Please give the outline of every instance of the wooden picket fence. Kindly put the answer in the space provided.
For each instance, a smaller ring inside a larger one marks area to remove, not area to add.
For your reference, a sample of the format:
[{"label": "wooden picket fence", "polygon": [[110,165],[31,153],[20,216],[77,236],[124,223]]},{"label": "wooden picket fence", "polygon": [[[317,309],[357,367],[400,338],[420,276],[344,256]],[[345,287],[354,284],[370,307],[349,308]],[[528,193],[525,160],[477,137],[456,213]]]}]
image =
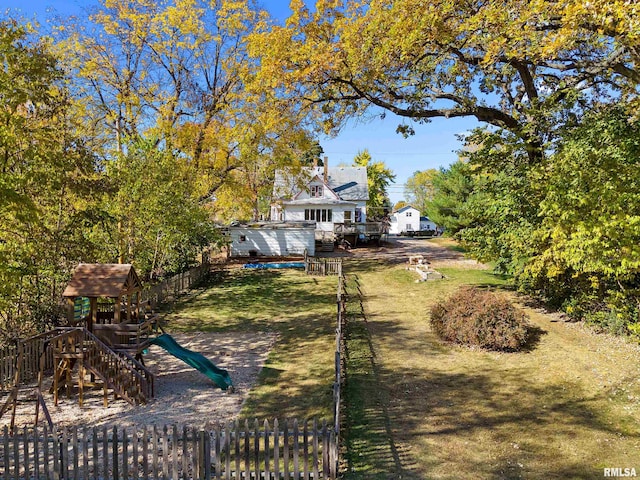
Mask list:
[{"label": "wooden picket fence", "polygon": [[[342,388],[345,376],[345,349],[344,328],[348,315],[346,306],[360,298],[360,309],[362,302],[357,278],[344,276],[341,259],[327,259],[324,274],[338,274],[335,356],[335,375],[333,389],[333,423],[291,420],[267,422],[232,422],[225,425],[202,429],[172,426],[161,428],[154,426],[136,428],[76,427],[65,428],[25,427],[11,433],[5,426],[0,439],[0,478],[9,480],[28,479],[76,480],[93,479],[193,479],[296,480],[337,479],[339,474],[339,450],[341,427]],[[201,280],[209,271],[209,265],[197,267],[200,271],[186,276],[163,288],[172,296],[180,289]]]},{"label": "wooden picket fence", "polygon": [[182,293],[192,288],[203,280],[210,272],[210,264],[208,256],[204,255],[201,264],[186,271],[175,275],[157,284],[145,287],[141,293],[141,298],[143,302],[147,302],[154,308],[159,304],[165,302],[170,299],[175,299]]},{"label": "wooden picket fence", "polygon": [[19,342],[15,345],[5,347],[0,350],[0,391],[6,391],[14,387],[16,374],[19,373],[18,383],[23,384],[37,379],[40,368],[40,357],[44,351],[44,368],[48,370],[53,368],[53,355],[51,349],[46,349],[45,345],[48,340],[45,335],[39,335]]},{"label": "wooden picket fence", "polygon": [[338,258],[321,258],[305,256],[305,272],[309,275],[320,275],[324,276],[329,275],[335,275],[342,276],[342,259]]},{"label": "wooden picket fence", "polygon": [[274,421],[271,426],[266,420],[261,424],[256,420],[251,427],[248,421],[243,424],[237,422],[202,430],[178,427],[123,429],[101,427],[87,428],[43,429],[25,428],[11,437],[5,427],[1,441],[3,463],[0,467],[0,478],[7,480],[36,479],[68,480],[141,478],[148,479],[262,479],[266,480],[333,479],[337,478],[338,454],[335,432],[324,422]]}]

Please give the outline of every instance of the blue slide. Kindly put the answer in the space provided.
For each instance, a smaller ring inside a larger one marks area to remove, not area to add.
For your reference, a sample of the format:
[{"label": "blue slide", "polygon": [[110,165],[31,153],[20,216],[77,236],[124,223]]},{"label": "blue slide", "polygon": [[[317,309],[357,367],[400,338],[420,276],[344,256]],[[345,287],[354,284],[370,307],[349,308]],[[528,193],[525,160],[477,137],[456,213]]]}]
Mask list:
[{"label": "blue slide", "polygon": [[168,334],[164,333],[151,341],[152,344],[158,345],[177,358],[206,375],[209,378],[222,390],[226,390],[232,386],[232,381],[227,371],[216,366],[202,354],[192,351],[179,345],[175,339]]}]

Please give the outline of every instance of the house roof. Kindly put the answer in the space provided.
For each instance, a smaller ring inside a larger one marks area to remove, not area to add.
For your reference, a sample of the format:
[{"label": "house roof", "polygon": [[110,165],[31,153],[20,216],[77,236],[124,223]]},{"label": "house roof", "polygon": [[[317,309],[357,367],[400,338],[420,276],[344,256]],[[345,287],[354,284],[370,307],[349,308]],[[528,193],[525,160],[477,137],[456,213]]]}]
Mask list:
[{"label": "house roof", "polygon": [[77,297],[81,296],[92,297],[104,297],[113,298],[137,291],[140,291],[142,287],[141,283],[133,267],[131,264],[85,264],[81,263],[75,269],[72,277],[63,293],[63,297]]},{"label": "house roof", "polygon": [[417,210],[416,208],[410,205],[406,205],[395,212],[393,213],[402,213],[410,209]]},{"label": "house roof", "polygon": [[421,216],[420,219],[420,221],[427,222],[431,222],[431,220],[426,216]]},{"label": "house roof", "polygon": [[[337,200],[341,199],[336,192],[335,193],[328,183],[326,183],[320,175],[315,175],[308,183],[307,185],[310,185],[319,183],[323,185],[328,191],[330,196]],[[293,200],[298,200],[300,196],[304,191],[302,188],[298,193],[293,196]],[[322,197],[325,199],[330,200],[330,198]]]},{"label": "house roof", "polygon": [[305,198],[307,199],[302,199],[286,200],[281,203],[284,205],[355,205],[355,203],[343,200],[334,199],[326,198]]},{"label": "house roof", "polygon": [[[327,184],[342,200],[365,201],[369,200],[369,193],[367,179],[366,167],[327,167]],[[291,175],[281,171],[276,171],[274,182],[274,198],[281,198],[292,197],[308,184],[311,180],[317,176],[322,180],[324,177],[324,167],[310,167],[303,169],[301,173],[297,175]]]}]

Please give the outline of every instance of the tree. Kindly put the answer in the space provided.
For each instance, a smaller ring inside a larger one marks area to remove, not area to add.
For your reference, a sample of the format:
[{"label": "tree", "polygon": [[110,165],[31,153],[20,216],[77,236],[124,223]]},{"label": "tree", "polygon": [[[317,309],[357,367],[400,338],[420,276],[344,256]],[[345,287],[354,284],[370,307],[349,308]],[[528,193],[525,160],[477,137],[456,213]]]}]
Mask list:
[{"label": "tree", "polygon": [[[125,262],[134,263],[141,274],[153,278],[164,274],[179,272],[192,265],[196,256],[203,248],[216,241],[217,237],[205,206],[201,204],[193,187],[193,177],[197,176],[194,166],[166,151],[159,151],[152,141],[139,141],[126,146],[127,152],[107,165],[107,172],[110,180],[117,189],[115,194],[106,200],[108,211],[113,221],[111,229],[104,232],[107,236],[114,232],[123,238],[112,238],[106,243],[114,247],[125,244]],[[110,262],[115,261],[118,253],[114,248]],[[115,228],[115,223],[119,224],[121,228]]]},{"label": "tree", "polygon": [[261,115],[257,115],[254,121],[246,121],[243,128],[235,129],[243,135],[239,140],[237,167],[215,193],[214,211],[217,217],[224,221],[243,219],[258,220],[269,216],[276,170],[287,171],[297,174],[309,159],[304,155],[319,148],[319,144],[312,141],[307,132],[297,124],[296,116],[288,116],[283,113],[276,118],[271,111],[267,110]]},{"label": "tree", "polygon": [[516,285],[525,292],[536,295],[576,318],[583,317],[613,332],[633,332],[640,336],[640,281],[639,277],[640,203],[640,184],[637,179],[639,124],[631,121],[624,105],[591,112],[563,130],[555,152],[551,153],[543,164],[529,164],[523,161],[527,154],[517,140],[496,132],[476,131],[468,139],[480,147],[468,155],[468,163],[460,162],[434,177],[435,195],[430,216],[461,240],[475,258],[494,262],[499,270],[514,275]]},{"label": "tree", "polygon": [[358,152],[354,160],[354,166],[366,167],[369,193],[369,200],[367,206],[371,217],[383,216],[385,208],[390,210],[390,202],[387,192],[387,188],[391,182],[395,179],[395,175],[388,169],[384,163],[380,161],[374,162],[367,149]]},{"label": "tree", "polygon": [[407,202],[420,211],[421,215],[426,215],[428,204],[433,198],[434,192],[433,179],[438,172],[435,168],[422,171],[416,171],[406,182],[404,191]]},{"label": "tree", "polygon": [[[422,0],[350,0],[346,2],[318,2],[313,13],[300,0],[292,3],[293,14],[282,27],[267,27],[253,38],[252,51],[261,57],[261,80],[295,99],[303,101],[320,116],[326,131],[336,131],[352,116],[359,116],[374,106],[423,123],[437,117],[447,118],[469,116],[512,134],[525,146],[528,162],[540,162],[549,142],[557,138],[557,128],[573,113],[578,113],[586,106],[603,102],[616,102],[621,98],[635,98],[640,77],[638,66],[640,43],[636,21],[639,12],[636,3],[623,0],[507,2],[495,0],[480,2],[431,1],[427,8]],[[400,126],[401,133],[411,134],[411,126]]]},{"label": "tree", "polygon": [[540,248],[527,264],[522,275],[522,282],[559,302],[572,298],[582,305],[583,313],[598,311],[604,303],[628,321],[637,321],[640,309],[640,182],[637,175],[640,152],[640,124],[628,121],[628,114],[619,106],[588,114],[581,123],[564,132],[562,140],[546,171],[546,192],[538,213],[542,220],[537,235]]},{"label": "tree", "polygon": [[154,140],[159,156],[166,152],[186,158],[196,167],[198,179],[193,185],[203,203],[216,198],[214,213],[224,219],[238,216],[258,218],[267,201],[265,196],[275,168],[285,165],[299,165],[300,152],[310,149],[309,136],[295,104],[284,102],[252,80],[258,63],[247,56],[247,36],[266,15],[250,1],[165,0],[160,2],[140,0],[125,3],[115,0],[105,0],[87,26],[63,29],[61,46],[77,77],[76,92],[96,129],[96,136],[105,140],[103,155],[109,160],[140,140]]},{"label": "tree", "polygon": [[[288,115],[283,103],[274,104],[262,91],[252,91],[244,85],[252,76],[257,63],[248,58],[245,39],[264,14],[251,6],[249,1],[164,0],[159,2],[144,0],[123,3],[117,0],[103,0],[102,6],[90,18],[91,24],[63,29],[61,47],[77,78],[75,90],[99,136],[105,139],[105,155],[108,159],[130,142],[140,138],[155,139],[158,147],[185,156],[196,165],[201,173],[202,200],[210,198],[225,181],[228,175],[239,167],[243,146],[240,139],[247,139],[246,126],[267,114],[280,117]],[[278,124],[269,120],[270,127]]]},{"label": "tree", "polygon": [[393,211],[396,211],[410,204],[403,200],[399,200],[393,207]]},{"label": "tree", "polygon": [[322,156],[324,151],[319,142],[318,141],[314,141],[308,150],[305,151],[302,157],[302,164],[308,166],[312,166],[314,163],[318,166],[324,166],[324,162]]},{"label": "tree", "polygon": [[470,197],[476,193],[478,179],[473,173],[471,167],[465,162],[459,161],[446,168],[441,168],[437,174],[433,176],[432,183],[434,194],[431,201],[428,205],[426,212],[428,217],[439,226],[443,227],[448,235],[454,235],[462,229],[473,224],[473,220],[467,211],[467,203]]},{"label": "tree", "polygon": [[70,265],[83,254],[91,258],[100,248],[92,242],[90,232],[101,216],[94,201],[101,187],[99,175],[94,169],[95,158],[87,151],[85,140],[80,134],[81,123],[73,114],[62,68],[49,42],[36,36],[34,27],[20,24],[14,20],[0,21],[0,96],[3,102],[0,111],[0,277],[0,342],[43,329],[57,319],[57,305]]}]

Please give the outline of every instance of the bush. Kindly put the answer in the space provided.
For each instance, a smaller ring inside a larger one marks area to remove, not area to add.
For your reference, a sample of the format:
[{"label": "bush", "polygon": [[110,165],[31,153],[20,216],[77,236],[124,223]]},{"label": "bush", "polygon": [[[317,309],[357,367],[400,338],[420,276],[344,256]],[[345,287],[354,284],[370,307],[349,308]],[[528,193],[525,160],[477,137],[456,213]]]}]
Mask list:
[{"label": "bush", "polygon": [[637,327],[631,327],[637,324],[630,319],[628,313],[624,313],[613,309],[604,309],[585,314],[584,319],[586,324],[595,328],[595,330],[601,333],[608,333],[613,335],[624,336],[629,335],[636,336],[635,331]]},{"label": "bush", "polygon": [[472,287],[463,287],[445,301],[438,303],[432,307],[430,322],[433,330],[441,339],[461,344],[477,346],[491,350],[508,351],[519,351],[527,341],[529,326],[526,314],[517,308],[508,300],[495,294]]}]

